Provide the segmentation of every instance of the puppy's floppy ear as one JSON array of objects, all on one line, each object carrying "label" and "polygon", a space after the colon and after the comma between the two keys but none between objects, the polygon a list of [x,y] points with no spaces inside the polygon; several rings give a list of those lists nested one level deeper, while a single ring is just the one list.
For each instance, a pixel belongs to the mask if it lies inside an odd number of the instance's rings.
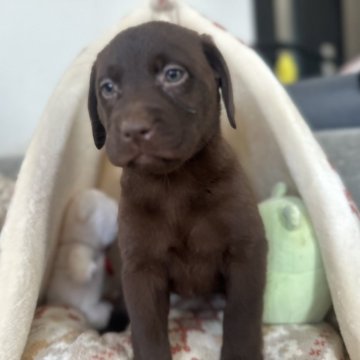
[{"label": "puppy's floppy ear", "polygon": [[106,136],[106,132],[104,127],[100,121],[97,108],[96,85],[96,65],[94,64],[91,70],[89,89],[88,98],[88,110],[91,122],[94,141],[97,149],[101,149],[105,142]]},{"label": "puppy's floppy ear", "polygon": [[231,80],[228,68],[224,59],[221,53],[212,40],[210,36],[206,35],[201,35],[203,49],[207,59],[209,63],[213,69],[219,82],[219,87],[221,88],[223,100],[226,108],[227,116],[231,126],[236,129],[236,125],[234,117],[234,109],[233,94]]}]

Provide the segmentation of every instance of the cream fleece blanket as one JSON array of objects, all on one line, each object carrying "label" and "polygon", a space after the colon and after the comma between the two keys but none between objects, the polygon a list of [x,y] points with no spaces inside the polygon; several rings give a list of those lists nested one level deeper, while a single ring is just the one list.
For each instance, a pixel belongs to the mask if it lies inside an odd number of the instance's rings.
[{"label": "cream fleece blanket", "polygon": [[236,150],[260,199],[268,196],[273,185],[280,180],[287,182],[293,192],[298,192],[305,202],[312,218],[320,244],[333,301],[343,337],[352,360],[358,360],[360,352],[360,229],[357,209],[347,196],[343,185],[296,108],[258,55],[224,31],[218,28],[184,4],[172,2],[164,11],[150,4],[145,5],[129,16],[102,38],[83,51],[66,72],[47,105],[22,165],[14,196],[0,240],[0,360],[19,359],[26,343],[35,308],[50,271],[64,207],[69,199],[77,190],[97,184],[111,192],[118,188],[117,172],[104,163],[102,153],[96,151],[92,138],[86,105],[90,68],[98,52],[116,33],[130,26],[156,19],[172,21],[200,32],[210,34],[226,59],[233,81],[238,131],[233,131],[224,120],[224,134]]}]

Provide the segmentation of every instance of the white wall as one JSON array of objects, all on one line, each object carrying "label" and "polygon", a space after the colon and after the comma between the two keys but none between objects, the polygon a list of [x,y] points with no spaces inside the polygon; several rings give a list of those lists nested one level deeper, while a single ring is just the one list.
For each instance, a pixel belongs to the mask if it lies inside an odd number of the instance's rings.
[{"label": "white wall", "polygon": [[[24,153],[43,109],[54,87],[67,67],[75,56],[88,44],[142,1],[137,0],[0,0],[0,156],[17,155]],[[254,34],[252,0],[188,0],[191,4],[206,16],[222,24],[237,36],[250,43],[254,41]]]}]

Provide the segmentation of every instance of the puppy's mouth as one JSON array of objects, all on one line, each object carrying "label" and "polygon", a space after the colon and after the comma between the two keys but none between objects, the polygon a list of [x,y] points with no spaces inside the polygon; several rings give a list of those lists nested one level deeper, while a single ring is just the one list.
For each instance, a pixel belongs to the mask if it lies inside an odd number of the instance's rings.
[{"label": "puppy's mouth", "polygon": [[152,141],[144,141],[122,142],[115,138],[108,137],[106,143],[107,151],[110,161],[116,166],[126,168],[130,168],[156,174],[167,174],[177,169],[187,160],[189,151],[183,151],[189,149],[189,146],[185,147],[181,136],[176,142],[172,141],[154,141],[157,139],[152,139]]},{"label": "puppy's mouth", "polygon": [[132,168],[139,168],[150,171],[155,172],[168,172],[169,168],[173,168],[180,164],[181,160],[177,158],[164,154],[165,155],[157,154],[153,154],[145,152],[139,151],[136,155],[129,159],[128,160],[125,166]]}]

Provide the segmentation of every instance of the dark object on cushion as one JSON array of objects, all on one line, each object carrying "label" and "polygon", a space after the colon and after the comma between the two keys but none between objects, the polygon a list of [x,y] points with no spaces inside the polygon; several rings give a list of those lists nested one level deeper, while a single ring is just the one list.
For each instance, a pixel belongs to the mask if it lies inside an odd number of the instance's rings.
[{"label": "dark object on cushion", "polygon": [[326,78],[318,78],[302,81],[294,85],[287,88],[290,95],[312,128],[317,130],[333,128],[360,127],[360,73],[355,75],[337,76]]},{"label": "dark object on cushion", "polygon": [[220,88],[230,124],[235,128],[231,79],[224,59],[210,38],[178,26],[162,22],[152,22],[136,27],[130,28],[119,34],[98,56],[91,73],[89,97],[89,108],[95,143],[99,149],[104,145],[110,160],[114,165],[124,167],[121,182],[122,191],[119,213],[119,243],[122,260],[122,280],[126,306],[130,317],[135,360],[170,360],[171,356],[168,333],[169,292],[176,292],[183,296],[208,295],[214,292],[226,292],[227,303],[224,316],[224,333],[221,360],[263,360],[261,327],[266,265],[266,239],[256,200],[236,156],[225,142],[220,133]]},{"label": "dark object on cushion", "polygon": [[129,319],[126,313],[125,313],[121,311],[114,311],[111,315],[109,323],[105,329],[100,332],[101,333],[114,332],[121,332],[125,330],[129,324]]}]

